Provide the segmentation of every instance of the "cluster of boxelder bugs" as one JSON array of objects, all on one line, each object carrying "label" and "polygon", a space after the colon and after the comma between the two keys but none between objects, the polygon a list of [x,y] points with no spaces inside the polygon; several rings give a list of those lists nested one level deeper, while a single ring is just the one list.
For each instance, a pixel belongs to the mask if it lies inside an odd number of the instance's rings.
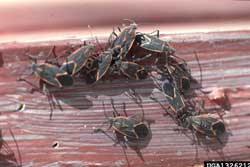
[{"label": "cluster of boxelder bugs", "polygon": [[[147,78],[150,72],[155,71],[162,76],[163,80],[162,85],[159,86],[169,103],[169,108],[175,115],[175,119],[181,127],[190,129],[197,134],[201,134],[209,138],[215,138],[220,142],[219,136],[225,132],[225,126],[223,122],[208,115],[203,115],[195,114],[195,108],[185,97],[185,92],[189,90],[192,79],[191,73],[187,66],[187,63],[182,58],[175,56],[175,49],[171,47],[168,43],[159,39],[159,30],[156,35],[137,32],[137,24],[133,21],[131,24],[122,28],[118,27],[119,33],[113,31],[110,36],[105,51],[99,52],[94,50],[94,46],[85,44],[68,56],[62,65],[50,63],[47,59],[44,64],[37,64],[36,57],[28,55],[35,62],[31,65],[34,73],[45,83],[60,88],[73,85],[73,80],[74,76],[79,73],[84,76],[87,84],[93,84],[108,74],[122,74],[130,79],[139,80]],[[121,116],[116,110],[112,99],[111,103],[114,111],[112,117],[107,117],[105,113],[107,119],[106,123],[110,125],[107,130],[112,129],[117,137],[114,139],[107,134],[106,131],[100,128],[94,130],[94,132],[102,132],[117,143],[123,143],[134,149],[139,153],[139,150],[147,145],[151,138],[150,121],[144,120],[144,114],[137,114],[129,117],[125,111],[125,103],[124,108],[125,116]],[[153,64],[148,69],[137,63],[153,56],[152,53],[160,53],[159,55],[164,56],[166,64],[162,67],[157,67]],[[128,53],[134,44],[148,53],[137,59],[129,57]],[[49,54],[48,57],[54,52],[54,47]],[[26,81],[23,77],[21,80]]]}]

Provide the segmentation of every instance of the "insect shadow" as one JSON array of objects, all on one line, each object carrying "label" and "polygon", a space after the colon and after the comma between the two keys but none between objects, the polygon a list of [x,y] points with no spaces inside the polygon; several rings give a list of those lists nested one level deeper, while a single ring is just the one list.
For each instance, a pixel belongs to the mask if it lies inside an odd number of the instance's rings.
[{"label": "insect shadow", "polygon": [[[233,135],[229,132],[226,132],[220,136],[220,141],[222,142],[220,142],[217,140],[208,140],[205,138],[201,138],[200,143],[201,141],[200,146],[201,147],[207,152],[207,156],[209,157],[209,153],[214,154],[215,151],[218,155],[220,160],[230,160],[229,157],[228,157],[225,155],[223,150],[226,145],[228,141],[229,137],[229,136]],[[198,154],[199,156],[198,150],[197,148],[196,151],[196,159],[198,159]]]},{"label": "insect shadow", "polygon": [[[143,80],[136,81],[124,78],[120,78],[112,81],[101,80],[96,83],[92,85],[88,85],[81,80],[77,79],[74,85],[70,87],[58,88],[48,85],[46,87],[46,97],[48,98],[48,102],[50,107],[50,119],[53,119],[53,113],[56,108],[62,111],[64,110],[62,104],[62,103],[77,109],[82,110],[87,110],[93,106],[93,99],[97,98],[100,96],[115,96],[124,94],[134,101],[134,102],[138,104],[142,102],[142,97],[149,97],[155,87],[153,80],[150,78]],[[42,90],[43,88],[43,83],[38,86],[34,85],[32,87],[38,87],[34,90],[39,90],[40,93],[44,94]],[[142,84],[146,85],[142,89]]]},{"label": "insect shadow", "polygon": [[0,130],[0,166],[9,167],[22,167],[22,161],[21,156],[19,150],[19,148],[15,139],[14,135],[10,129],[10,132],[17,147],[18,155],[19,159],[19,163],[14,152],[11,148],[3,138],[2,130]]},{"label": "insect shadow", "polygon": [[80,110],[85,110],[93,106],[93,105],[92,101],[87,98],[88,94],[84,93],[84,90],[80,90],[80,88],[72,86],[73,87],[60,89],[55,88],[51,88],[50,91],[52,95],[53,93],[53,98],[54,102],[59,109],[63,111],[63,107],[60,104],[61,102],[66,104],[74,108],[76,108]]}]

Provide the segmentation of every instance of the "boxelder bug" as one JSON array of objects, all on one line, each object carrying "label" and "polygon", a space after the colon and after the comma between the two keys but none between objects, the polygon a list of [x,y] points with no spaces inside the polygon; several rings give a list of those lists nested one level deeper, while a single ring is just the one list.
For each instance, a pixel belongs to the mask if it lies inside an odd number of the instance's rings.
[{"label": "boxelder bug", "polygon": [[184,93],[186,91],[190,89],[190,86],[192,78],[190,68],[189,70],[185,61],[180,63],[175,59],[171,57],[168,57],[167,66],[166,64],[167,73],[168,73],[167,75],[171,76],[173,80],[175,80],[177,86],[180,91],[180,92]]},{"label": "boxelder bug", "polygon": [[[161,69],[156,68],[157,72],[162,75],[161,76],[163,80],[163,81],[160,85],[159,82],[154,78],[156,77],[152,75],[152,76],[155,80],[155,82],[159,90],[163,92],[168,101],[170,109],[178,116],[182,111],[185,106],[185,104],[184,99],[175,81],[171,76],[167,75],[167,69],[164,69],[164,71],[160,70]],[[157,100],[153,97],[150,98],[155,101]]]},{"label": "boxelder bug", "polygon": [[182,110],[185,106],[185,105],[182,95],[180,93],[178,88],[176,87],[174,82],[172,83],[170,83],[170,80],[166,79],[162,84],[162,89],[164,94],[168,101],[170,105],[170,107],[173,111],[177,113]]},{"label": "boxelder bug", "polygon": [[[32,86],[38,91],[41,93],[46,95],[47,96],[50,107],[51,112],[50,115],[50,119],[52,119],[53,107],[55,107],[55,103],[53,101],[53,97],[50,92],[47,88],[47,85],[51,85],[57,87],[62,88],[66,86],[70,86],[73,85],[73,79],[71,75],[70,75],[65,71],[59,68],[58,65],[56,65],[48,63],[48,58],[52,53],[55,54],[54,52],[55,47],[53,47],[50,52],[46,58],[45,63],[39,64],[37,64],[37,57],[27,54],[31,60],[35,61],[33,62],[35,63],[31,64],[32,73],[31,74],[35,73],[35,75],[37,75],[40,80],[40,87],[38,87],[24,78],[18,78],[17,81],[24,81]],[[42,87],[42,91],[40,90]]]},{"label": "boxelder bug", "polygon": [[[121,135],[128,140],[141,140],[148,137],[148,136],[150,132],[149,126],[145,122],[143,115],[139,114],[136,114],[132,116],[128,116],[125,110],[125,103],[124,105],[123,103],[125,116],[121,116],[117,111],[114,106],[113,99],[111,102],[114,112],[113,110],[113,117],[107,117],[105,113],[105,116],[107,120],[107,121],[103,123],[109,123],[110,125],[108,129],[106,130],[108,130],[111,128],[117,133]],[[101,129],[95,129],[94,132],[105,132],[103,133],[107,132]],[[104,102],[103,105],[104,107]]]},{"label": "boxelder bug", "polygon": [[[109,47],[113,49],[113,59],[117,60],[118,59],[124,59],[131,48],[134,42],[136,35],[137,24],[133,21],[133,23],[126,27],[121,31],[119,35],[118,35],[113,31],[110,36],[109,41]],[[112,41],[111,42],[112,36],[113,35],[115,35],[116,36],[114,40]]]},{"label": "boxelder bug", "polygon": [[[113,141],[117,144],[121,144],[122,141],[123,145],[122,145],[123,149],[126,148],[126,145],[135,150],[142,159],[143,160],[142,155],[141,157],[140,149],[145,148],[149,143],[152,137],[152,135],[150,127],[150,122],[153,122],[152,121],[144,119],[144,113],[143,115],[139,114],[136,114],[132,116],[128,116],[125,110],[125,106],[124,102],[123,105],[125,116],[121,116],[117,111],[114,106],[114,103],[112,98],[111,102],[113,109],[113,117],[108,117],[106,116],[105,107],[104,110],[105,116],[107,120],[103,123],[108,123],[110,127],[106,130],[104,130],[100,128],[94,129],[94,133],[102,132],[103,133]],[[116,138],[116,139],[113,138],[105,132],[112,128],[115,134]],[[103,102],[103,106],[104,108],[104,104]]]},{"label": "boxelder bug", "polygon": [[[35,73],[35,75],[39,77],[39,79],[43,81],[44,83],[61,88],[65,86],[71,86],[73,83],[73,78],[65,71],[59,68],[58,66],[48,63],[48,58],[54,51],[55,47],[53,47],[50,52],[46,58],[45,63],[39,64],[37,62],[37,57],[27,54],[28,55],[30,59],[34,61],[35,62],[31,64],[32,73],[31,74]],[[19,78],[18,80],[23,81],[27,81],[23,78]]]},{"label": "boxelder bug", "polygon": [[104,51],[100,56],[98,59],[98,67],[96,77],[96,81],[100,80],[106,73],[108,70],[112,61],[112,53],[111,49]]},{"label": "boxelder bug", "polygon": [[[182,125],[183,127],[188,128],[196,132],[196,136],[200,134],[206,137],[211,138],[216,138],[221,144],[222,142],[219,137],[226,131],[224,123],[220,120],[212,117],[208,114],[202,114],[204,115],[190,116],[186,117],[183,122]],[[197,137],[199,140],[198,136]]]}]

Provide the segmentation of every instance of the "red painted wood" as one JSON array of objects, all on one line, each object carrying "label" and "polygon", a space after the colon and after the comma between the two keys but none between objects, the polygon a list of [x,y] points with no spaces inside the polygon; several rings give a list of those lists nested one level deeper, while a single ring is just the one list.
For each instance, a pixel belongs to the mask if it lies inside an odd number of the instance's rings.
[{"label": "red painted wood", "polygon": [[[222,145],[211,142],[206,145],[192,145],[192,133],[188,130],[184,133],[174,130],[178,127],[169,116],[163,116],[164,110],[160,105],[149,98],[152,93],[167,107],[167,102],[162,93],[158,91],[150,78],[140,81],[134,81],[121,77],[111,80],[101,81],[94,85],[87,85],[81,80],[77,78],[74,86],[61,90],[53,88],[54,100],[57,100],[62,109],[57,105],[53,112],[52,120],[49,119],[50,109],[46,96],[37,92],[30,93],[31,87],[25,83],[16,82],[16,78],[27,72],[28,58],[24,54],[24,49],[29,47],[33,55],[41,50],[47,53],[53,43],[57,46],[56,51],[58,55],[66,56],[67,41],[32,43],[8,43],[0,46],[3,64],[0,68],[0,127],[2,131],[2,139],[0,145],[0,166],[18,166],[14,163],[22,164],[23,167],[58,166],[62,167],[75,166],[128,166],[121,147],[113,145],[112,141],[101,134],[93,134],[93,127],[100,126],[104,118],[102,103],[104,100],[106,112],[111,115],[112,110],[109,99],[113,98],[118,110],[122,109],[121,103],[126,102],[126,112],[130,115],[141,112],[141,108],[130,98],[126,95],[130,88],[135,88],[136,92],[141,96],[146,117],[156,121],[151,125],[152,133],[152,139],[147,148],[141,150],[145,162],[141,161],[135,152],[129,148],[126,151],[131,166],[192,166],[196,164],[201,164],[206,160],[250,160],[249,149],[249,132],[250,124],[249,120],[250,78],[250,31],[245,31],[232,32],[203,33],[162,36],[162,39],[169,39],[170,44],[175,47],[179,56],[186,59],[194,77],[199,80],[200,72],[195,59],[194,52],[198,54],[202,69],[203,83],[202,81],[203,90],[209,91],[216,87],[225,87],[232,108],[223,115],[228,134],[224,136]],[[207,111],[217,116],[222,112],[218,105],[206,100]],[[14,111],[20,103],[26,104],[26,110],[19,112]],[[28,79],[38,85],[38,79],[31,75]],[[51,147],[56,140],[59,144],[58,148]],[[70,40],[70,43],[80,43],[79,39]],[[150,61],[146,61],[146,65],[150,66]]]}]

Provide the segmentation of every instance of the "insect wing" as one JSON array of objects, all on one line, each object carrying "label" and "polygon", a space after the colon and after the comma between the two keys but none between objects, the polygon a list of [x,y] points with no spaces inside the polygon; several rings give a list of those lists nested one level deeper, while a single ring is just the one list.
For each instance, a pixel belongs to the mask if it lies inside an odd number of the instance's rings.
[{"label": "insect wing", "polygon": [[172,74],[176,81],[177,85],[180,90],[184,90],[185,91],[189,89],[190,89],[190,83],[191,77],[190,73],[182,68],[178,65],[174,66],[172,66],[173,69]]},{"label": "insect wing", "polygon": [[143,115],[141,114],[135,114],[129,117],[131,118],[129,119],[134,120],[134,124],[135,124],[139,123],[143,121]]},{"label": "insect wing", "polygon": [[137,137],[134,131],[134,120],[132,120],[127,117],[116,117],[116,118],[113,123],[113,128],[118,132],[129,138],[136,139]]},{"label": "insect wing", "polygon": [[109,68],[112,60],[112,53],[108,51],[107,51],[103,53],[98,60],[98,69],[96,77],[96,81],[97,81],[103,77],[105,75]]},{"label": "insect wing", "polygon": [[218,135],[222,134],[226,131],[224,123],[222,121],[218,121],[212,124],[212,129],[214,133],[214,135],[218,136]]},{"label": "insect wing", "polygon": [[147,126],[143,121],[143,115],[141,114],[135,114],[129,117],[129,123],[132,124],[130,125],[134,127],[134,132],[136,133],[136,137],[137,136],[141,139],[146,138],[149,133],[148,127]]},{"label": "insect wing", "polygon": [[147,72],[144,68],[144,67],[136,63],[132,62],[122,62],[121,65],[121,70],[123,74],[132,79],[138,80],[140,79],[144,79],[146,78],[148,73]]},{"label": "insect wing", "polygon": [[127,54],[131,48],[135,39],[136,34],[135,30],[136,31],[137,26],[136,26],[132,24],[132,25],[129,26],[123,29],[123,30],[119,35],[114,41],[112,46],[111,47],[111,48],[115,48],[116,47],[120,48],[120,51],[117,57],[125,58]]},{"label": "insect wing", "polygon": [[169,81],[170,80],[165,80],[162,85],[162,89],[166,97],[167,98],[171,108],[176,112],[177,112],[185,107],[185,105],[183,99],[183,98],[179,92],[176,88],[177,87],[173,86],[174,83],[171,84]]},{"label": "insect wing", "polygon": [[72,62],[64,63],[60,68],[61,70],[66,72],[70,75],[73,75],[74,71],[75,68],[76,70],[77,64],[75,62],[71,61]]},{"label": "insect wing", "polygon": [[60,83],[63,87],[72,86],[73,84],[73,79],[71,75],[67,75],[69,74],[65,72],[61,73],[56,74],[56,78]]},{"label": "insect wing", "polygon": [[195,116],[191,117],[192,122],[191,123],[193,128],[197,131],[205,135],[210,136],[214,135],[212,129],[212,123],[217,122],[217,119],[210,117],[207,115],[203,115],[199,116]]},{"label": "insect wing", "polygon": [[141,123],[139,124],[137,124],[134,128],[134,130],[137,135],[140,139],[146,138],[149,134],[149,130],[147,126],[145,125],[147,124]]},{"label": "insect wing", "polygon": [[60,69],[57,66],[45,63],[43,64],[38,64],[40,65],[34,64],[32,67],[35,73],[40,79],[49,84],[55,86],[60,87],[62,86],[58,81],[56,78],[56,74],[60,73]]},{"label": "insect wing", "polygon": [[162,52],[164,51],[165,43],[165,42],[161,40],[156,37],[146,34],[137,34],[136,37],[136,39],[140,39],[140,43],[139,41],[141,47],[148,50],[156,52]]},{"label": "insect wing", "polygon": [[71,75],[73,75],[83,68],[86,63],[88,58],[91,54],[93,50],[93,47],[91,45],[87,45],[80,48],[75,51],[70,55],[68,56],[66,60],[61,67],[61,70],[68,72]]}]

